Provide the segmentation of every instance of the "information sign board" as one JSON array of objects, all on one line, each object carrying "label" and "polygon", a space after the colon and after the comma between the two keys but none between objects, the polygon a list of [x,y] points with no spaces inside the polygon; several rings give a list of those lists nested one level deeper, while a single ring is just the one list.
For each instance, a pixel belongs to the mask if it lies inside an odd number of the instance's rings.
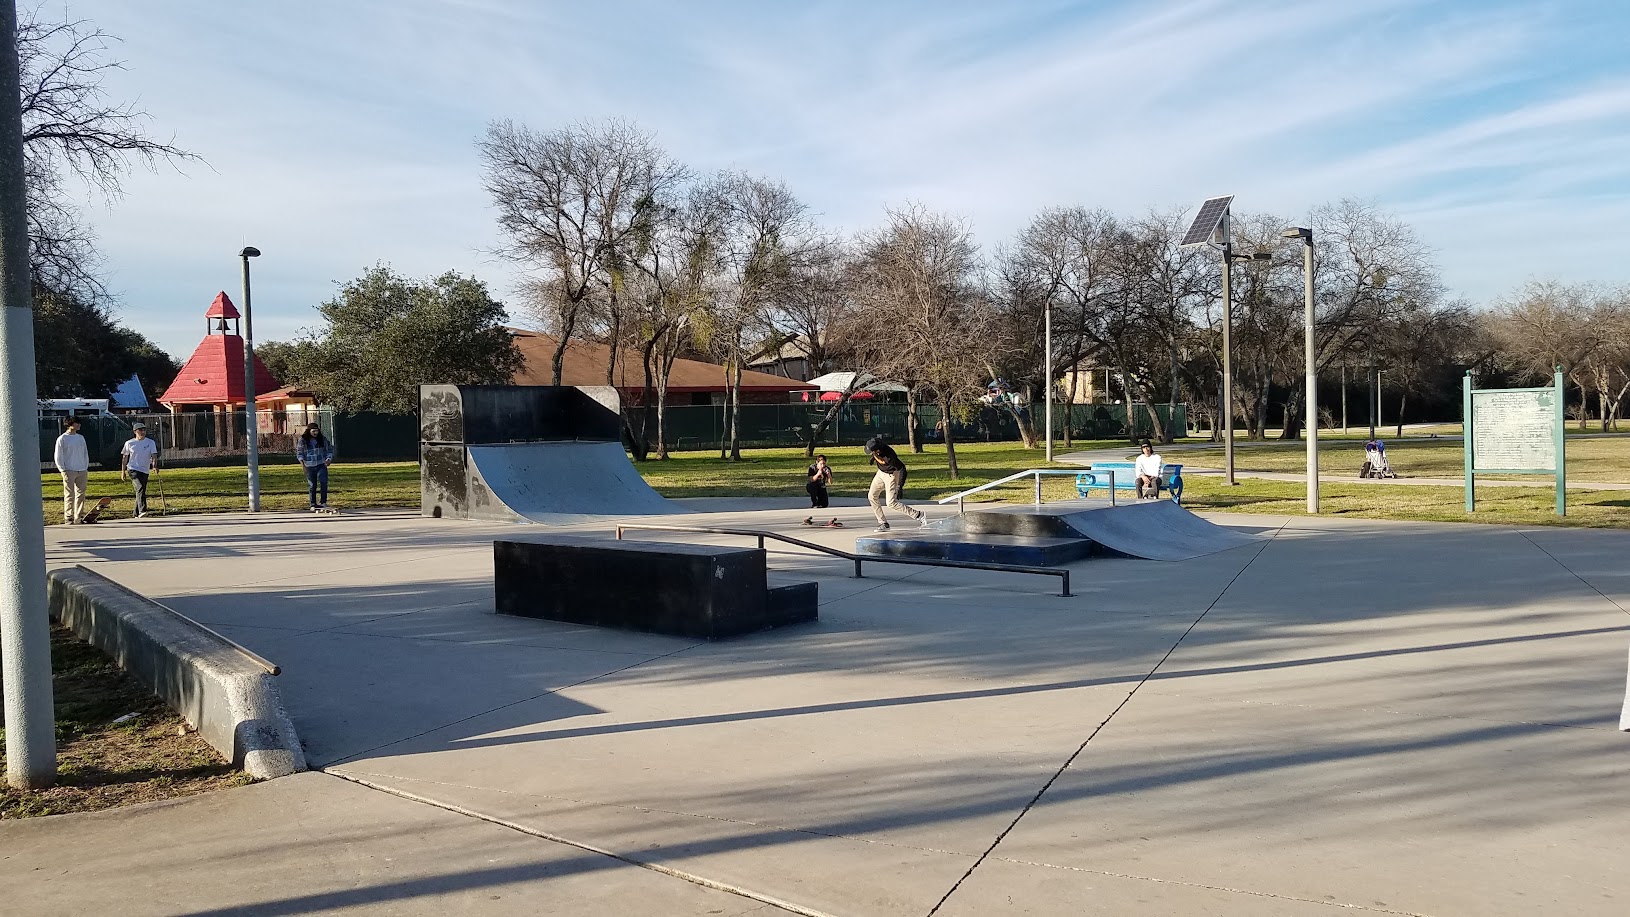
[{"label": "information sign board", "polygon": [[1469,371],[1463,382],[1463,416],[1466,511],[1475,511],[1475,475],[1480,474],[1535,474],[1554,476],[1557,515],[1565,515],[1565,437],[1564,392],[1561,372],[1554,374],[1554,387],[1495,390],[1472,389]]}]

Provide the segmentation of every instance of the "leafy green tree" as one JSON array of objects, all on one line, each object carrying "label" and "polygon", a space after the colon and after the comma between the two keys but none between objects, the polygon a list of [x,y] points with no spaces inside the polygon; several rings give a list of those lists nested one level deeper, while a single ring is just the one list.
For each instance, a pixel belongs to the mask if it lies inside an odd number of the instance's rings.
[{"label": "leafy green tree", "polygon": [[296,366],[310,345],[305,341],[284,342],[280,341],[268,341],[254,344],[255,355],[261,363],[280,384],[286,386],[302,386]]},{"label": "leafy green tree", "polygon": [[[139,380],[151,406],[156,408],[155,399],[171,384],[182,365],[141,334],[128,328],[117,327],[115,333],[133,372]],[[129,379],[128,372],[124,378]]]},{"label": "leafy green tree", "polygon": [[134,367],[124,349],[118,328],[108,310],[86,299],[70,294],[61,294],[36,286],[34,317],[37,390],[41,398],[60,397],[103,398],[130,375]]},{"label": "leafy green tree", "polygon": [[325,324],[294,349],[288,376],[314,391],[322,402],[343,410],[406,414],[416,410],[420,383],[506,384],[524,361],[504,323],[508,317],[502,304],[491,298],[484,283],[451,271],[421,282],[402,277],[380,264],[342,287],[338,296],[318,307]]}]

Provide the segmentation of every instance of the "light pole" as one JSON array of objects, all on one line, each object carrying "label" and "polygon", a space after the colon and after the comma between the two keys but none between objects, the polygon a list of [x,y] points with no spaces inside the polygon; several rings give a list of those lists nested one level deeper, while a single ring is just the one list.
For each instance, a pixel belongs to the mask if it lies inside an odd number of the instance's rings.
[{"label": "light pole", "polygon": [[252,328],[251,292],[249,259],[260,256],[261,252],[255,247],[244,247],[241,251],[243,290],[243,326],[247,455],[249,499],[249,512],[258,512],[260,508],[260,493],[258,469],[258,431]]},{"label": "light pole", "polygon": [[1044,365],[1045,429],[1046,436],[1045,459],[1047,463],[1052,464],[1054,455],[1053,424],[1051,323],[1051,301],[1045,304],[1044,321],[1044,344],[1045,350]]},{"label": "light pole", "polygon": [[1313,232],[1310,228],[1295,227],[1284,230],[1281,235],[1286,238],[1299,239],[1303,242],[1305,375],[1307,478],[1307,512],[1314,515],[1319,512],[1317,389],[1315,347],[1314,286],[1313,270],[1314,264]]},{"label": "light pole", "polygon": [[49,620],[47,613],[46,564],[35,375],[34,318],[31,287],[21,112],[16,3],[0,3],[0,314],[0,436],[7,445],[7,456],[0,464],[0,490],[6,511],[0,515],[0,550],[5,554],[0,569],[0,681],[3,685],[7,782],[16,789],[40,789],[51,786],[57,774]]},{"label": "light pole", "polygon": [[1222,293],[1224,306],[1222,343],[1223,353],[1223,378],[1222,383],[1225,457],[1225,483],[1230,486],[1235,485],[1234,432],[1234,421],[1232,397],[1233,388],[1231,327],[1232,323],[1232,262],[1236,260],[1247,261],[1269,261],[1272,257],[1271,253],[1237,254],[1233,252],[1228,216],[1224,214],[1221,224],[1223,234],[1222,283]]}]

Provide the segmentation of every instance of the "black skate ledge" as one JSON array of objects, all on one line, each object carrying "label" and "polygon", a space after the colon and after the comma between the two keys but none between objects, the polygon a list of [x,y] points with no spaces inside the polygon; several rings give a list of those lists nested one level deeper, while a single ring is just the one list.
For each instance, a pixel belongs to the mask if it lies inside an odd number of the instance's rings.
[{"label": "black skate ledge", "polygon": [[496,609],[500,614],[711,640],[732,637],[774,627],[817,620],[818,585],[811,582],[769,584],[765,550],[656,542],[623,542],[575,536],[548,536],[540,539],[494,541]]}]

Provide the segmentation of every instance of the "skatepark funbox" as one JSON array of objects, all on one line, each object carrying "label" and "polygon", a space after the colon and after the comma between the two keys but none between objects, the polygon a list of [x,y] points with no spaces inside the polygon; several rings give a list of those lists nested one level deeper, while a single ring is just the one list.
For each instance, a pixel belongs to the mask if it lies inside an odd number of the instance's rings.
[{"label": "skatepark funbox", "polygon": [[425,516],[566,525],[609,516],[667,514],[679,511],[644,482],[621,445],[620,397],[613,387],[495,386],[436,384],[420,386],[421,512]]}]

